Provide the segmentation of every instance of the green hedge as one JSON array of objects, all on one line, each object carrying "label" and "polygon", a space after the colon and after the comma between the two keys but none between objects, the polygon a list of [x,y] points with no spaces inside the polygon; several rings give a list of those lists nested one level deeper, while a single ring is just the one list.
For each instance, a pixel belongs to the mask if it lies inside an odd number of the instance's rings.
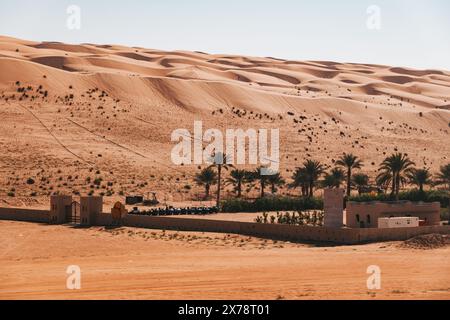
[{"label": "green hedge", "polygon": [[288,211],[315,210],[323,210],[323,200],[319,198],[303,198],[281,197],[266,197],[252,201],[240,199],[232,199],[224,200],[221,204],[222,212],[228,213],[247,212],[251,213],[256,212],[265,212]]},{"label": "green hedge", "polygon": [[450,221],[450,210],[446,208],[442,208],[441,211],[441,221]]},{"label": "green hedge", "polygon": [[[421,192],[418,190],[410,190],[412,191],[401,192],[399,195],[399,200],[405,201],[405,200],[409,201],[418,202],[441,202],[441,207],[446,208],[449,206],[450,196],[449,192],[440,190],[425,191]],[[351,197],[349,201],[360,202],[383,201],[392,201],[393,199],[390,194],[386,194],[374,195],[366,194],[364,195]]]},{"label": "green hedge", "polygon": [[[256,200],[228,199],[221,202],[221,212],[228,213],[247,212],[251,213],[258,212],[297,211],[310,210],[323,210],[323,199],[319,198],[304,198],[282,197],[267,197]],[[442,208],[448,208],[450,200],[450,192],[437,190],[421,192],[417,190],[406,191],[399,194],[399,199],[416,202],[440,202]],[[366,194],[359,196],[352,197],[348,200],[358,202],[385,201],[393,201],[389,194],[374,195]]]}]

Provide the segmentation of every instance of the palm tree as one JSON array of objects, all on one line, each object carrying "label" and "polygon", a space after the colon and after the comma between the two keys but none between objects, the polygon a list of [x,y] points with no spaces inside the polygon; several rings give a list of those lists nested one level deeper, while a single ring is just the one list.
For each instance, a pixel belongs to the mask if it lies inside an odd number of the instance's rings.
[{"label": "palm tree", "polygon": [[266,168],[260,167],[250,174],[250,179],[254,181],[259,181],[260,185],[260,197],[263,198],[265,197],[265,188],[267,183],[270,176],[262,174],[262,170]]},{"label": "palm tree", "polygon": [[435,185],[445,185],[449,191],[450,189],[450,163],[444,166],[441,166],[440,171],[437,175],[437,180],[435,181]]},{"label": "palm tree", "polygon": [[293,182],[288,186],[293,189],[297,188],[301,188],[301,192],[303,197],[309,196],[308,195],[308,181],[307,174],[305,168],[297,168],[292,177]]},{"label": "palm tree", "polygon": [[356,156],[352,155],[354,154],[349,154],[345,153],[344,154],[341,158],[336,161],[336,165],[343,167],[347,169],[347,197],[350,197],[351,193],[351,184],[352,170],[355,169],[360,169],[363,165],[362,161]]},{"label": "palm tree", "polygon": [[211,158],[212,162],[212,164],[208,167],[211,168],[216,168],[217,170],[217,190],[216,207],[220,207],[221,184],[221,177],[222,169],[228,170],[230,167],[234,167],[230,164],[227,164],[227,156],[220,152],[217,153],[213,154]]},{"label": "palm tree", "polygon": [[359,173],[352,176],[352,185],[358,190],[358,194],[361,195],[362,195],[364,188],[367,188],[369,185],[369,177],[367,174]]},{"label": "palm tree", "polygon": [[392,182],[392,174],[389,172],[381,172],[376,178],[376,183],[378,187],[386,193],[389,188],[389,186]]},{"label": "palm tree", "polygon": [[[437,180],[435,181],[435,185],[442,185],[446,186],[447,189],[450,193],[450,163],[444,166],[441,166],[440,171],[437,175]],[[450,214],[450,197],[449,199],[448,208]]]},{"label": "palm tree", "polygon": [[194,179],[197,184],[205,187],[205,200],[209,199],[211,185],[213,185],[217,183],[217,175],[212,168],[206,168],[196,175]]},{"label": "palm tree", "polygon": [[410,160],[406,154],[399,153],[395,153],[384,160],[381,164],[379,170],[382,172],[378,175],[377,180],[381,180],[386,182],[390,180],[392,184],[392,194],[390,195],[394,195],[397,202],[399,199],[399,194],[400,186],[406,182],[405,174],[408,174],[412,169],[411,167],[416,164]]},{"label": "palm tree", "polygon": [[235,169],[230,172],[230,176],[227,180],[227,183],[232,184],[236,193],[238,198],[241,198],[242,194],[242,188],[243,184],[247,181],[248,173],[246,170],[241,170]]},{"label": "palm tree", "polygon": [[268,176],[268,182],[270,185],[272,194],[275,194],[277,191],[277,187],[285,184],[285,180],[282,177],[280,173],[276,173],[276,174]]},{"label": "palm tree", "polygon": [[409,181],[409,183],[418,186],[420,191],[423,192],[424,186],[425,185],[430,185],[433,183],[432,178],[432,174],[431,174],[429,169],[423,168],[425,169],[418,169],[414,168],[409,172],[407,173],[407,177]]},{"label": "palm tree", "polygon": [[308,196],[313,198],[314,192],[314,188],[321,175],[325,172],[325,166],[319,161],[307,159],[309,160],[305,161],[303,165],[307,179],[309,192]]},{"label": "palm tree", "polygon": [[339,188],[345,179],[345,174],[343,170],[339,168],[333,168],[330,173],[325,173],[325,176],[323,182],[322,182],[324,187],[329,188]]}]

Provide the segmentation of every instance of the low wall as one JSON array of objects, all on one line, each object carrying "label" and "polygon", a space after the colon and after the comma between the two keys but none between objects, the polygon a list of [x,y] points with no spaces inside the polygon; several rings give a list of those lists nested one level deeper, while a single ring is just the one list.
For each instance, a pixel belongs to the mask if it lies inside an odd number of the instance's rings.
[{"label": "low wall", "polygon": [[0,208],[0,220],[4,220],[21,221],[27,222],[48,223],[49,221],[49,211],[47,210],[20,209],[17,208]]},{"label": "low wall", "polygon": [[340,229],[321,227],[293,226],[289,225],[269,224],[199,219],[156,217],[129,215],[124,219],[124,225],[131,227],[138,227],[154,229],[185,231],[193,231],[223,233],[238,234],[270,239],[274,240],[298,242],[306,241],[315,242],[325,242],[340,244],[355,244],[372,242],[395,241],[401,241],[409,239],[419,235],[436,233],[441,234],[450,234],[450,226],[430,226],[410,228],[380,229]]},{"label": "low wall", "polygon": [[239,234],[244,235],[283,241],[291,241],[295,242],[304,241],[331,242],[345,244],[353,244],[358,242],[358,230],[354,229],[338,229],[300,226],[296,226],[273,224],[263,224],[243,222],[196,219],[173,218],[141,216],[128,215],[124,221],[124,225],[131,227],[141,227],[146,228],[185,231],[209,232]]},{"label": "low wall", "polygon": [[[419,235],[435,233],[450,234],[450,226],[430,226],[411,228],[381,229],[344,229],[320,227],[297,226],[274,224],[262,224],[246,222],[212,220],[202,219],[176,218],[129,215],[123,221],[124,226],[164,230],[224,233],[245,235],[274,240],[297,242],[318,242],[342,244],[354,244],[371,242],[394,241],[406,240]],[[24,221],[29,222],[48,223],[50,214],[48,210],[19,209],[15,208],[0,208],[0,220]],[[112,224],[112,216],[108,213],[103,213],[95,217],[95,226],[107,226]]]},{"label": "low wall", "polygon": [[359,229],[359,243],[371,242],[392,241],[400,241],[407,240],[420,235],[429,234],[450,234],[450,226],[425,226],[423,227],[404,228],[382,229]]}]

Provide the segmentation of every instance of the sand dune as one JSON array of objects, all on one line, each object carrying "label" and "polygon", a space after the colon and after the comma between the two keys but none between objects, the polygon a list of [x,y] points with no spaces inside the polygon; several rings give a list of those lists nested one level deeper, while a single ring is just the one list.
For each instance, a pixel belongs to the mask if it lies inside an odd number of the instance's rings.
[{"label": "sand dune", "polygon": [[[196,52],[155,50],[111,45],[82,44],[78,45],[50,42],[40,43],[1,36],[0,43],[0,115],[4,120],[0,126],[0,144],[7,154],[1,160],[0,196],[13,203],[6,195],[13,188],[17,196],[26,196],[32,192],[45,196],[56,190],[90,191],[90,186],[84,179],[99,176],[113,183],[114,187],[107,187],[116,195],[119,191],[140,192],[151,188],[160,190],[171,198],[183,200],[200,191],[192,182],[192,175],[198,170],[196,166],[174,167],[170,161],[170,134],[174,129],[187,128],[192,130],[193,120],[202,120],[207,128],[281,128],[282,173],[287,179],[305,157],[316,158],[330,165],[344,151],[360,154],[366,165],[364,170],[373,176],[380,161],[388,154],[397,150],[413,155],[418,166],[426,166],[435,171],[450,158],[449,130],[450,114],[450,72],[443,70],[419,70],[379,65],[317,61],[300,61]],[[23,184],[28,177],[49,178],[51,183],[31,185]],[[65,174],[57,173],[63,167]]]}]

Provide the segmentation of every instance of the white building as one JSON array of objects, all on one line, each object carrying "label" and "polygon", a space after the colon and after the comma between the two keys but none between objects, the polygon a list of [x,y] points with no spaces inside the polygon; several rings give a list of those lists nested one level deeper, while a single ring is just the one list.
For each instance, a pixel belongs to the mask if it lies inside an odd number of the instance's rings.
[{"label": "white building", "polygon": [[378,228],[404,228],[415,227],[419,227],[419,218],[417,217],[393,217],[391,218],[379,218],[378,221]]}]

